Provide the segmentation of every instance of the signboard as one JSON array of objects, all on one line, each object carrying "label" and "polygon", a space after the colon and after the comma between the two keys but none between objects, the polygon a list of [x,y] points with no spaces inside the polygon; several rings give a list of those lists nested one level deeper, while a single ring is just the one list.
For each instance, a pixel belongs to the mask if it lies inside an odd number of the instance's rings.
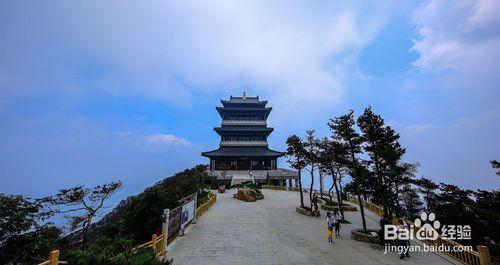
[{"label": "signboard", "polygon": [[182,207],[178,207],[173,209],[169,211],[168,228],[168,237],[170,238],[177,235],[180,230],[181,226],[181,215]]},{"label": "signboard", "polygon": [[196,209],[196,201],[194,200],[192,200],[186,204],[182,206],[182,212],[181,216],[182,218],[181,225],[181,229],[182,229],[194,218]]}]

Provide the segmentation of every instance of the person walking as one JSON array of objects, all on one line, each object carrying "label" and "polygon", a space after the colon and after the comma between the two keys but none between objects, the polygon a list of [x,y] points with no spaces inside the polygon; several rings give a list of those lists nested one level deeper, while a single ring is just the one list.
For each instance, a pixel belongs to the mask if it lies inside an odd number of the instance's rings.
[{"label": "person walking", "polygon": [[333,217],[334,223],[335,237],[338,238],[340,237],[340,224],[341,218],[338,210],[336,209],[334,209]]},{"label": "person walking", "polygon": [[383,218],[381,218],[379,222],[380,226],[379,235],[379,239],[381,250],[382,248],[383,250],[387,243],[384,233],[385,233],[385,228],[389,223],[387,216],[388,215],[384,215]]},{"label": "person walking", "polygon": [[312,202],[313,210],[312,208],[313,212],[313,214],[317,219],[320,215],[318,204],[318,197],[316,193],[315,195],[314,193]]},{"label": "person walking", "polygon": [[[410,239],[408,238],[409,239],[405,240],[405,245],[407,248],[404,254],[408,258],[410,257],[409,252],[410,243]],[[405,222],[403,218],[400,218],[400,224],[401,222],[403,224],[403,228],[407,230],[408,230],[408,226],[406,222]]]},{"label": "person walking", "polygon": [[396,230],[398,236],[397,241],[397,245],[399,249],[400,247],[400,259],[404,259],[406,257],[404,256],[409,257],[409,254],[407,248],[406,250],[407,242],[407,241],[408,240],[400,238],[403,236],[400,236],[406,232],[402,231],[408,228],[407,227],[402,219],[400,219],[399,218],[398,223]]},{"label": "person walking", "polygon": [[334,243],[334,242],[332,238],[333,230],[332,221],[332,217],[330,212],[327,212],[326,223],[327,221],[327,225],[328,231],[327,229],[328,241],[330,243]]}]

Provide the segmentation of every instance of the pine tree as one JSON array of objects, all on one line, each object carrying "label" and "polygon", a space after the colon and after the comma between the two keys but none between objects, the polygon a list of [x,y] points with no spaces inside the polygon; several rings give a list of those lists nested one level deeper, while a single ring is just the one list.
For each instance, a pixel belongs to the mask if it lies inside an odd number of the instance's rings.
[{"label": "pine tree", "polygon": [[366,223],[363,204],[361,197],[360,183],[364,182],[360,173],[361,164],[357,157],[360,152],[361,154],[361,147],[362,139],[354,128],[355,123],[354,118],[354,112],[351,110],[348,114],[342,115],[330,120],[329,124],[328,124],[332,132],[332,138],[346,147],[348,160],[345,162],[344,166],[349,169],[349,173],[353,180],[355,192],[358,198],[362,220],[363,231],[366,232]]},{"label": "pine tree", "polygon": [[300,202],[302,209],[304,206],[303,191],[301,179],[301,173],[306,165],[305,159],[306,151],[303,144],[302,139],[296,135],[292,135],[287,138],[286,143],[288,145],[286,155],[286,156],[290,158],[286,161],[291,165],[291,167],[298,170],[298,180],[300,196]]},{"label": "pine tree", "polygon": [[[342,198],[339,186],[340,184],[341,172],[343,171],[342,167],[346,164],[348,158],[346,146],[335,140],[330,140],[326,138],[319,142],[320,151],[319,152],[318,159],[322,165],[322,169],[324,173],[330,175],[332,178],[332,185],[329,191],[329,194],[334,187],[335,189],[337,200],[337,202],[340,208],[342,204]],[[343,211],[340,211],[343,218]],[[331,201],[331,195],[330,198]]]},{"label": "pine tree", "polygon": [[496,160],[491,160],[490,162],[492,167],[496,170],[496,175],[500,175],[500,162],[499,162]]},{"label": "pine tree", "polygon": [[370,162],[373,167],[374,173],[378,180],[378,184],[376,188],[377,195],[381,198],[384,210],[384,214],[389,215],[389,201],[388,194],[391,194],[390,182],[387,178],[391,167],[395,167],[405,152],[398,142],[399,136],[390,126],[386,126],[382,117],[373,112],[371,106],[370,106],[365,109],[363,114],[357,118],[357,123],[362,133],[362,139],[364,142],[363,148],[370,157]]},{"label": "pine tree", "polygon": [[311,180],[310,187],[310,191],[309,193],[311,209],[313,209],[313,204],[314,182],[314,173],[316,169],[318,162],[318,142],[314,134],[314,130],[306,130],[306,138],[303,144],[305,151],[305,160],[307,166],[306,168],[310,173]]},{"label": "pine tree", "polygon": [[434,207],[434,204],[436,196],[436,191],[439,187],[440,186],[429,179],[422,177],[416,181],[416,185],[419,187],[418,190],[423,196],[425,203],[426,207],[426,211],[429,212],[433,211]]},{"label": "pine tree", "polygon": [[417,191],[415,188],[413,188],[411,184],[405,184],[402,189],[401,194],[401,199],[403,203],[404,209],[404,215],[411,219],[412,221],[416,218],[417,218],[420,212],[421,212],[423,208],[423,204]]}]

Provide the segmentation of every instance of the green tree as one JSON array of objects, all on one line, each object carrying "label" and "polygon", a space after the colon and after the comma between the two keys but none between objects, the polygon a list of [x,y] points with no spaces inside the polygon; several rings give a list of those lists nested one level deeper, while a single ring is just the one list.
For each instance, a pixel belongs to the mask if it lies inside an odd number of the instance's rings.
[{"label": "green tree", "polygon": [[416,185],[419,187],[418,190],[423,196],[425,203],[427,213],[433,211],[434,207],[434,203],[436,198],[436,191],[439,187],[440,186],[432,181],[432,180],[422,177],[416,181]]},{"label": "green tree", "polygon": [[355,123],[354,118],[354,112],[351,110],[350,112],[330,120],[328,124],[332,132],[332,138],[344,146],[347,153],[348,160],[346,160],[344,165],[349,171],[350,176],[353,180],[355,193],[357,195],[362,221],[362,228],[365,233],[367,231],[363,203],[361,196],[360,185],[363,181],[361,171],[362,165],[357,157],[360,152],[361,154],[361,147],[362,139],[354,128]]},{"label": "green tree", "polygon": [[318,156],[318,142],[314,134],[314,130],[306,130],[306,138],[303,144],[306,152],[305,153],[306,170],[309,171],[311,180],[309,196],[311,209],[313,209],[313,204],[312,206],[313,201],[314,187],[314,173],[317,168],[317,164],[319,163]]},{"label": "green tree", "polygon": [[50,222],[45,222],[52,214],[46,211],[41,204],[34,200],[18,195],[7,195],[0,193],[0,264],[30,264],[37,263],[41,260],[47,257],[50,250],[53,245],[59,238],[61,231]]},{"label": "green tree", "polygon": [[473,192],[470,190],[462,189],[455,185],[450,184],[440,183],[439,188],[439,192],[436,196],[434,208],[435,213],[444,224],[469,225],[472,223],[473,219],[472,209],[474,202],[472,199]]},{"label": "green tree", "polygon": [[396,215],[399,216],[402,214],[401,211],[402,209],[400,199],[400,194],[402,193],[402,189],[407,188],[411,184],[415,182],[414,178],[418,168],[418,164],[404,163],[398,163],[389,167],[388,178],[392,183],[393,185],[394,194],[391,198],[391,205],[394,205]]},{"label": "green tree", "polygon": [[[319,148],[318,159],[322,167],[322,171],[326,174],[332,176],[332,185],[329,191],[330,200],[332,200],[330,193],[333,188],[335,189],[337,200],[339,207],[342,205],[342,199],[341,192],[339,188],[341,175],[343,170],[342,165],[345,165],[347,163],[348,159],[346,146],[335,140],[329,140],[328,138],[324,138],[323,140],[319,142]],[[343,211],[340,211],[343,218]]]},{"label": "green tree", "polygon": [[287,138],[286,143],[288,147],[287,148],[286,155],[289,159],[287,161],[290,165],[290,166],[298,171],[298,179],[300,198],[300,203],[301,207],[304,207],[303,188],[302,190],[301,173],[306,165],[306,151],[303,144],[301,138],[296,135],[292,135]]},{"label": "green tree", "polygon": [[378,180],[378,184],[376,188],[377,195],[381,198],[384,210],[384,214],[389,215],[389,205],[388,194],[390,194],[390,181],[387,179],[390,166],[396,166],[405,152],[398,142],[399,136],[391,127],[386,125],[382,117],[373,112],[371,106],[370,106],[365,109],[363,114],[358,117],[357,123],[362,133],[362,138],[364,142],[363,148],[369,156],[374,173]]},{"label": "green tree", "polygon": [[496,170],[496,175],[500,175],[500,162],[499,162],[496,160],[491,160],[490,162],[492,167]]},{"label": "green tree", "polygon": [[112,237],[118,234],[124,237],[134,240],[136,244],[143,243],[151,239],[151,234],[161,229],[163,209],[173,209],[179,205],[179,200],[185,197],[197,192],[198,181],[208,177],[206,165],[198,165],[196,166],[179,172],[163,180],[148,188],[138,195],[132,196],[120,202],[111,212],[106,215],[89,230],[89,242],[101,235]]},{"label": "green tree", "polygon": [[74,231],[81,227],[80,233],[81,235],[81,248],[84,249],[87,239],[88,232],[96,215],[104,206],[104,202],[114,194],[121,186],[121,182],[110,182],[112,183],[100,185],[92,188],[86,188],[82,186],[79,186],[68,189],[61,189],[57,195],[40,199],[40,201],[49,207],[53,207],[52,212],[60,214],[65,214],[70,219],[71,229]]},{"label": "green tree", "polygon": [[400,196],[403,203],[403,211],[404,215],[411,219],[412,221],[416,218],[417,218],[419,214],[422,210],[423,208],[423,204],[421,200],[420,199],[418,192],[415,188],[413,188],[411,184],[405,184],[402,188],[402,190]]},{"label": "green tree", "polygon": [[497,228],[500,227],[500,190],[487,191],[483,190],[474,191],[475,202],[472,208],[474,221],[473,232],[475,241],[474,243],[488,246],[493,256],[500,256],[500,246],[498,242],[500,242],[500,230]]}]

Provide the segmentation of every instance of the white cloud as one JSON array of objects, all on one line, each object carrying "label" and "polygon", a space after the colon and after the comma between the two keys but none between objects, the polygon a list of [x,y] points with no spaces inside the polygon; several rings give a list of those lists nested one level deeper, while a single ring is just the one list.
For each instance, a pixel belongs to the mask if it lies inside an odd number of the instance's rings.
[{"label": "white cloud", "polygon": [[187,146],[192,144],[185,139],[171,134],[151,134],[153,135],[149,135],[145,136],[145,140],[150,143],[157,144],[178,145],[183,145]]},{"label": "white cloud", "polygon": [[[16,31],[2,32],[12,41],[4,45],[6,49],[32,50],[39,56],[58,59],[43,67],[65,70],[44,70],[44,75],[55,74],[47,80],[62,80],[58,75],[81,71],[75,61],[75,54],[84,54],[85,58],[105,64],[108,72],[92,79],[91,84],[76,83],[83,91],[95,86],[115,93],[132,91],[151,96],[156,99],[183,105],[191,104],[194,93],[216,93],[226,95],[249,87],[253,93],[268,97],[282,113],[312,114],[326,106],[333,106],[340,101],[351,72],[357,72],[356,60],[359,51],[372,40],[388,19],[389,5],[385,2],[342,3],[338,1],[320,3],[279,1],[154,1],[148,3],[131,1],[87,2],[59,2],[54,6],[44,3],[37,6],[23,6],[10,10],[13,15],[5,18],[9,24],[15,25]],[[20,59],[17,53],[15,61],[27,60],[23,64],[38,68],[31,53]],[[20,82],[28,75],[35,79],[32,67],[21,67],[30,73],[4,75],[13,77],[21,75]],[[0,64],[0,72],[10,70]],[[28,37],[24,32],[37,32]],[[32,19],[27,22],[22,18],[28,16]],[[298,110],[299,105],[304,106],[306,110]]]},{"label": "white cloud", "polygon": [[500,63],[497,59],[500,55],[500,20],[500,1],[492,0],[459,1],[433,0],[428,2],[415,11],[414,16],[418,38],[414,43],[412,49],[419,54],[419,58],[415,61],[415,65],[421,69],[433,73],[437,73],[448,70],[456,71],[462,74],[471,75],[488,75],[496,72]]},{"label": "white cloud", "polygon": [[121,132],[114,133],[114,135],[122,139],[135,141],[136,142],[157,145],[165,145],[186,146],[190,146],[192,145],[189,141],[184,138],[171,134],[156,133],[154,134],[141,134],[136,132],[130,131],[125,131]]},{"label": "white cloud", "polygon": [[412,125],[404,127],[404,131],[408,134],[413,135],[424,133],[436,125],[430,124],[414,124],[416,125]]}]

